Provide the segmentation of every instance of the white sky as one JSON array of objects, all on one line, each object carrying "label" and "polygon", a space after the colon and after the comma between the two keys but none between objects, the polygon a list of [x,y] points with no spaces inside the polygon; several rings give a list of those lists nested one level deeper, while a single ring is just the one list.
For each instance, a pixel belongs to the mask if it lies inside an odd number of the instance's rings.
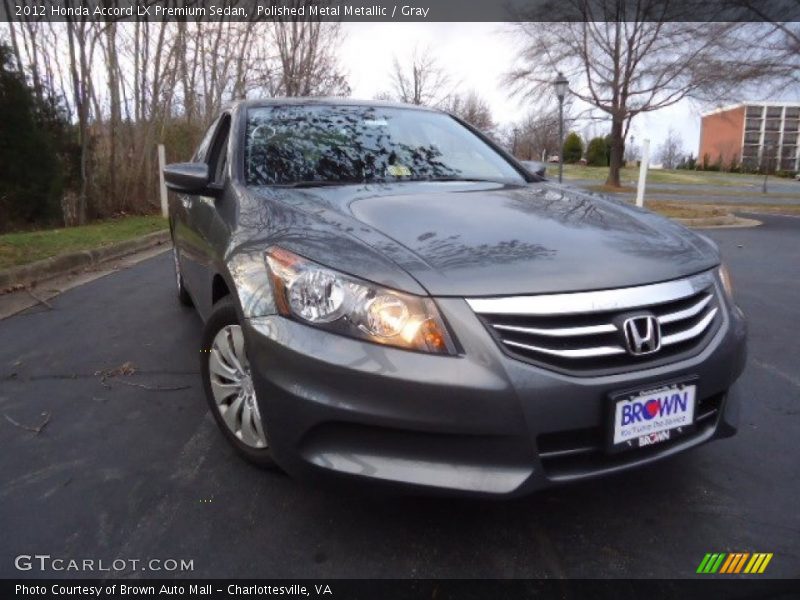
[{"label": "white sky", "polygon": [[[415,47],[432,49],[440,65],[448,72],[460,91],[474,89],[490,103],[495,121],[504,124],[518,120],[528,111],[517,99],[510,98],[499,80],[516,56],[516,49],[504,23],[342,23],[346,37],[341,49],[341,64],[348,73],[353,97],[371,99],[379,92],[391,90],[390,74],[394,56],[401,58],[410,56]],[[651,141],[651,150],[658,147],[666,136],[669,128],[673,127],[683,139],[684,151],[696,154],[699,143],[700,117],[701,108],[687,99],[669,108],[636,117],[632,124],[632,132],[635,136],[637,146],[647,136]],[[598,124],[595,129],[597,134],[607,134],[609,127]]]}]

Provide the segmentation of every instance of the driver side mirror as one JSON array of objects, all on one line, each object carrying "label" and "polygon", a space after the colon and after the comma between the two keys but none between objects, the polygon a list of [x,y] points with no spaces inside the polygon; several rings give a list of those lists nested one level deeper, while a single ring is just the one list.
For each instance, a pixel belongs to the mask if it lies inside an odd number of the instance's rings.
[{"label": "driver side mirror", "polygon": [[524,160],[519,162],[527,171],[538,176],[543,177],[546,175],[546,165],[542,163],[537,161]]},{"label": "driver side mirror", "polygon": [[207,191],[210,183],[210,175],[208,165],[204,163],[176,163],[165,166],[163,171],[166,185],[168,189],[181,193],[199,194]]}]

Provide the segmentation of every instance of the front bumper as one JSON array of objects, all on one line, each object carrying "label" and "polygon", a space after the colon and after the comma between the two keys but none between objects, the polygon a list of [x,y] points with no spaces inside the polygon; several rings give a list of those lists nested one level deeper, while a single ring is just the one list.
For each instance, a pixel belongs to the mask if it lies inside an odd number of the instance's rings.
[{"label": "front bumper", "polygon": [[[457,335],[464,353],[456,357],[436,356],[396,349],[338,336],[275,315],[245,320],[245,334],[258,400],[275,460],[289,473],[300,478],[365,478],[392,483],[488,495],[519,495],[557,483],[592,477],[651,462],[736,431],[740,402],[732,385],[743,369],[746,355],[746,325],[739,309],[726,310],[723,325],[701,353],[681,362],[632,373],[594,377],[571,377],[506,357],[464,300],[448,298],[436,302]],[[645,449],[610,455],[604,451],[606,397],[615,391],[647,387],[683,376],[698,376],[698,414],[706,414],[691,434]]]}]

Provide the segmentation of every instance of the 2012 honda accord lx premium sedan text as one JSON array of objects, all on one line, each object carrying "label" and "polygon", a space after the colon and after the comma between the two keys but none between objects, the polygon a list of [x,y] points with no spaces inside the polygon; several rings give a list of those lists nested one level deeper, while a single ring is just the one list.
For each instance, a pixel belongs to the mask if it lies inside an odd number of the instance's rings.
[{"label": "2012 honda accord lx premium sedan text", "polygon": [[170,208],[178,298],[194,305],[205,322],[201,359],[202,379],[211,409],[224,435],[243,456],[259,464],[276,464],[297,477],[354,478],[477,494],[511,495],[642,465],[735,432],[740,403],[732,386],[745,364],[745,319],[732,300],[730,281],[713,242],[668,220],[625,204],[553,184],[526,170],[491,141],[451,115],[425,108],[344,100],[296,99],[238,103],[222,113],[204,137],[192,162],[167,166],[164,177],[173,191]]}]

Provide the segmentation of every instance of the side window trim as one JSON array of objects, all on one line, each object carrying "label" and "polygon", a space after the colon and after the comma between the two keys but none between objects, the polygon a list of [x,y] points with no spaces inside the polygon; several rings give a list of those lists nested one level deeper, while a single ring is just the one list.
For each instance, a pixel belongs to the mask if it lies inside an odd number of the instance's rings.
[{"label": "side window trim", "polygon": [[[231,118],[230,114],[226,112],[221,115],[216,124],[216,130],[212,142],[209,147],[209,151],[206,162],[209,168],[209,172],[212,177],[212,184],[222,184],[224,179],[224,167],[226,166],[230,131],[231,127]],[[220,161],[222,161],[222,173],[219,168]]]},{"label": "side window trim", "polygon": [[196,150],[192,158],[192,162],[205,162],[211,143],[214,138],[220,119],[219,117],[212,122],[212,123],[208,128]]}]

